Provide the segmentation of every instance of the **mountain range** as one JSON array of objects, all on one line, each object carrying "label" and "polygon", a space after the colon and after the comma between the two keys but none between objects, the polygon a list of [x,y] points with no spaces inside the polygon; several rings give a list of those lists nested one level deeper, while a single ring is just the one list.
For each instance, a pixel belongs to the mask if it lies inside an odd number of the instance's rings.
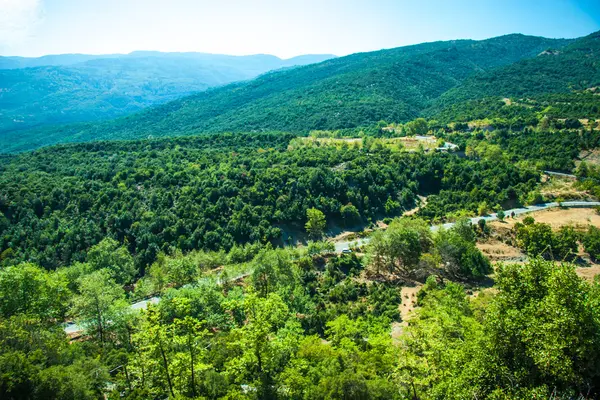
[{"label": "mountain range", "polygon": [[470,100],[491,97],[533,96],[550,93],[569,93],[575,90],[590,88],[600,84],[600,31],[579,39],[552,39],[514,34],[479,41],[461,40],[428,43],[334,58],[310,65],[266,73],[255,79],[206,90],[111,121],[44,128],[0,134],[0,143],[3,152],[23,151],[57,143],[170,136],[217,132],[272,131],[307,132],[311,130],[352,128],[372,124],[382,120],[393,122],[405,122],[420,116],[434,116],[444,108]]},{"label": "mountain range", "polygon": [[109,119],[133,113],[149,106],[160,104],[213,87],[250,79],[268,71],[319,62],[334,57],[333,55],[306,55],[284,60],[271,55],[234,56],[200,53],[168,53],[140,51],[124,55],[115,54],[98,56],[77,54],[46,56],[38,58],[0,57],[0,132],[46,125]]}]

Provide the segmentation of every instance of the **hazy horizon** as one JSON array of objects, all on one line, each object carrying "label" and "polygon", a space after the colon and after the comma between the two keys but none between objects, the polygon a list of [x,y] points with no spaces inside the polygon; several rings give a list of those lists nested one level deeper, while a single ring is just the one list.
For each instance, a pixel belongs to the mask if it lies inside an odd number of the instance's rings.
[{"label": "hazy horizon", "polygon": [[257,0],[250,3],[238,0],[225,0],[217,3],[201,0],[107,0],[103,1],[79,0],[0,0],[0,54],[4,56],[38,57],[46,55],[73,54],[126,54],[136,51],[189,52],[232,55],[236,56],[266,54],[285,59],[307,54],[334,54],[338,56],[442,40],[474,39],[478,40],[515,33],[553,38],[571,38],[584,36],[600,29],[600,3],[592,0],[556,0],[551,2],[535,0],[525,2],[514,0],[499,2],[462,0],[451,3],[439,0],[416,3],[390,0],[365,1],[361,0],[306,0],[302,2],[283,2],[272,0]]},{"label": "hazy horizon", "polygon": [[266,53],[244,54],[230,54],[209,52],[197,51],[164,51],[149,49],[139,49],[124,53],[83,53],[79,52],[75,53],[51,53],[38,56],[23,56],[6,54],[0,54],[0,57],[5,57],[10,58],[14,57],[19,58],[37,58],[59,56],[75,55],[96,56],[127,56],[136,53],[150,53],[173,54],[200,54],[220,56],[235,57],[269,56],[278,58],[282,60],[287,60],[299,57],[315,55],[325,55],[337,57],[340,56],[330,53],[318,53],[320,54],[313,53],[292,55],[288,57],[280,57],[276,55]]}]

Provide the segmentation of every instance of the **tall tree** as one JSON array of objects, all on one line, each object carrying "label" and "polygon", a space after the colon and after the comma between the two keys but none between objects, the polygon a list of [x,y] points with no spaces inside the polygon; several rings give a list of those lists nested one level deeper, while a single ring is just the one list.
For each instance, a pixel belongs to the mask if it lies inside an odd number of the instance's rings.
[{"label": "tall tree", "polygon": [[320,238],[323,234],[326,226],[326,222],[325,215],[320,210],[313,208],[307,210],[307,221],[305,225],[307,232],[312,238],[316,239]]},{"label": "tall tree", "polygon": [[132,256],[124,246],[120,246],[118,242],[111,238],[107,238],[91,248],[88,253],[88,261],[94,270],[106,269],[111,272],[112,276],[118,283],[125,284],[130,283],[137,273],[134,264]]},{"label": "tall tree", "polygon": [[73,311],[77,317],[78,322],[84,327],[91,330],[98,335],[99,341],[104,344],[107,331],[111,328],[111,324],[114,318],[123,313],[123,310],[129,306],[125,299],[125,292],[113,279],[110,272],[105,269],[101,269],[79,279],[79,294],[74,298],[73,305]]}]

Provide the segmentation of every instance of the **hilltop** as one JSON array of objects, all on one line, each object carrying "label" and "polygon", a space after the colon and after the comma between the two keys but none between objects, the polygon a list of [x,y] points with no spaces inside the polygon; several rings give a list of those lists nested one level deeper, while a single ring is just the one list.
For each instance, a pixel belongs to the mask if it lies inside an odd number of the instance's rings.
[{"label": "hilltop", "polygon": [[251,80],[205,91],[114,120],[102,123],[64,126],[4,134],[0,139],[5,152],[22,151],[57,143],[173,136],[223,132],[250,132],[275,130],[299,133],[314,130],[331,130],[367,126],[381,121],[405,122],[420,116],[434,117],[448,107],[462,104],[469,100],[526,94],[563,93],[592,86],[598,79],[598,33],[577,40],[551,39],[514,34],[480,41],[466,40],[427,43],[373,52],[355,54],[297,68],[270,72]]},{"label": "hilltop", "polygon": [[485,72],[475,74],[460,85],[443,94],[435,103],[435,107],[439,109],[454,103],[494,96],[499,97],[513,97],[536,96],[553,93],[567,93],[577,90],[581,91],[600,85],[600,32],[596,32],[561,48],[553,47],[541,52],[534,57],[522,60],[516,63]]}]

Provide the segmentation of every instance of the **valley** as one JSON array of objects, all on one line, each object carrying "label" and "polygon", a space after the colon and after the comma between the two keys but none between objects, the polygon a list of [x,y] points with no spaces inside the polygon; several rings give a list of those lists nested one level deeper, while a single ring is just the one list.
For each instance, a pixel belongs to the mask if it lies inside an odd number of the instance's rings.
[{"label": "valley", "polygon": [[9,135],[20,136],[22,130],[72,123],[107,120],[141,111],[148,107],[161,104],[213,88],[254,78],[269,71],[294,67],[318,62],[336,57],[332,55],[307,55],[284,60],[269,55],[233,56],[214,54],[188,53],[134,52],[129,54],[115,54],[99,56],[85,55],[61,55],[37,58],[0,57],[0,136]]},{"label": "valley", "polygon": [[266,55],[232,57],[199,53],[134,52],[128,55],[89,56],[80,54],[35,58],[0,57],[0,399],[350,399],[594,399],[600,396],[600,100],[600,31],[574,39],[554,39],[514,34],[482,40],[439,41],[343,56],[311,55],[286,60]]}]

